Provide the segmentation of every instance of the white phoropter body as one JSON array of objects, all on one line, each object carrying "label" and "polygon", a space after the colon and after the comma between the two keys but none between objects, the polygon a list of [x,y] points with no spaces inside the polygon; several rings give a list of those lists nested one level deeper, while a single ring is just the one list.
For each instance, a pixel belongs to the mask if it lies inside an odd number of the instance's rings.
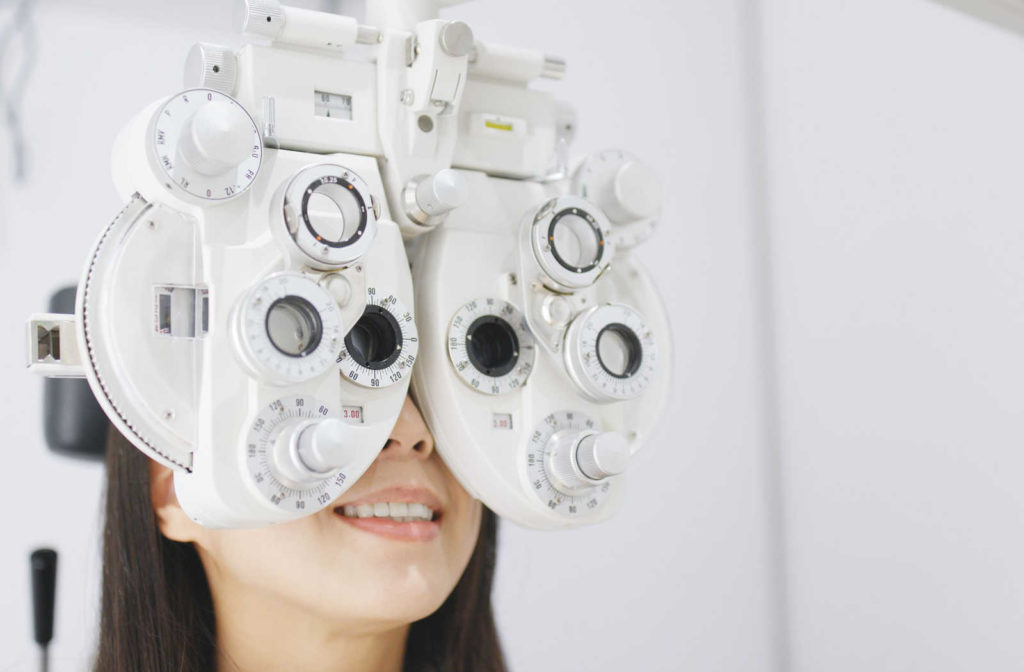
[{"label": "white phoropter body", "polygon": [[[670,382],[670,347],[667,317],[647,274],[636,264],[628,247],[609,244],[618,227],[592,203],[570,193],[571,180],[545,183],[494,178],[478,171],[460,171],[471,193],[468,202],[450,214],[444,224],[418,241],[412,258],[421,344],[413,388],[445,461],[464,484],[498,513],[530,527],[557,528],[603,521],[620,506],[629,457],[640,449],[665,406]],[[523,204],[536,204],[524,212]]]},{"label": "white phoropter body", "polygon": [[[350,18],[252,0],[245,3],[242,28],[258,40],[237,50],[198,43],[186,59],[186,90],[145,110],[122,132],[114,151],[115,182],[130,204],[100,237],[83,278],[77,316],[38,315],[30,322],[30,365],[46,375],[85,375],[118,428],[147,454],[177,469],[176,488],[186,512],[206,526],[247,526],[287,520],[321,509],[357,479],[384,445],[410,383],[446,462],[465,486],[500,514],[528,526],[557,528],[601,521],[617,509],[630,456],[645,442],[668,397],[670,345],[667,320],[655,290],[629,250],[650,236],[661,206],[657,179],[634,157],[616,150],[595,154],[574,167],[568,159],[576,115],[549,93],[528,88],[535,78],[561,78],[566,64],[543,53],[478,41],[467,24],[437,18],[437,0],[372,0],[366,26]],[[60,358],[42,343],[60,336],[66,344]]]},{"label": "white phoropter body", "polygon": [[[201,524],[214,527],[252,526],[294,519],[322,508],[358,479],[384,445],[402,406],[416,354],[416,327],[405,305],[413,303],[411,283],[399,228],[390,220],[375,159],[347,154],[320,155],[265,148],[255,123],[242,105],[222,92],[192,88],[146,109],[123,130],[114,152],[115,181],[130,204],[100,237],[83,275],[76,318],[83,370],[103,408],[122,432],[149,456],[176,469],[175,490],[185,511]],[[366,385],[351,380],[352,366],[363,367]]]}]

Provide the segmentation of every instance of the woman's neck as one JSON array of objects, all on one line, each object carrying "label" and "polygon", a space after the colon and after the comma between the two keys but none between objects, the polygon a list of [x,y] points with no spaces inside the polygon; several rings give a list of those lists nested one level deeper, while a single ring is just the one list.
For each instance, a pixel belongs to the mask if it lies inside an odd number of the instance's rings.
[{"label": "woman's neck", "polygon": [[262,601],[257,605],[241,591],[230,590],[231,595],[214,595],[217,633],[217,672],[357,672],[401,672],[409,625],[367,629],[364,623],[348,628],[324,619],[285,602],[269,605]]}]

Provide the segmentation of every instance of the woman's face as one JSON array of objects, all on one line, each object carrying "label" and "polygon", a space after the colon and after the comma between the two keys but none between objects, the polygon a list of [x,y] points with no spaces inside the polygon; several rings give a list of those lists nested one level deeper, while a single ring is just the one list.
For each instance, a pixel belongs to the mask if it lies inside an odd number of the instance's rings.
[{"label": "woman's face", "polygon": [[[478,536],[483,507],[458,484],[434,448],[433,438],[418,410],[408,397],[387,445],[357,483],[323,511],[291,522],[255,529],[231,530],[206,529],[191,521],[176,503],[170,470],[154,463],[151,469],[151,492],[163,535],[177,541],[193,541],[203,562],[218,612],[228,603],[231,609],[262,609],[270,605],[283,610],[309,614],[348,629],[373,631],[411,622],[434,612],[451,592],[469,561]],[[359,514],[383,514],[390,503],[398,504],[386,510],[392,516],[401,516],[404,503],[407,515],[423,514],[422,505],[434,510],[432,522],[402,522],[386,518],[359,518]]]}]

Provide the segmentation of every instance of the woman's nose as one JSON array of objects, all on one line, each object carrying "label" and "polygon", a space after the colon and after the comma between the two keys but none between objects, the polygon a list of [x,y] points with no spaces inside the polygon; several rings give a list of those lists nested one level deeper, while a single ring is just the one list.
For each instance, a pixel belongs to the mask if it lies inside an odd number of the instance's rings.
[{"label": "woman's nose", "polygon": [[410,458],[427,459],[434,452],[434,440],[422,416],[408,395],[402,408],[397,422],[378,459],[399,459]]}]

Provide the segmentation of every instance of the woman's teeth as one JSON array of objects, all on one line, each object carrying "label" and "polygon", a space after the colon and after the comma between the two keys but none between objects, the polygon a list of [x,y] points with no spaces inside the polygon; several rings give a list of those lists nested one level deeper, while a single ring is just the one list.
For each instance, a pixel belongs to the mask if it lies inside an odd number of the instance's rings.
[{"label": "woman's teeth", "polygon": [[343,506],[343,516],[357,518],[389,518],[398,522],[431,521],[434,516],[434,511],[425,505],[420,503],[394,502],[380,502],[373,504],[347,505]]}]

